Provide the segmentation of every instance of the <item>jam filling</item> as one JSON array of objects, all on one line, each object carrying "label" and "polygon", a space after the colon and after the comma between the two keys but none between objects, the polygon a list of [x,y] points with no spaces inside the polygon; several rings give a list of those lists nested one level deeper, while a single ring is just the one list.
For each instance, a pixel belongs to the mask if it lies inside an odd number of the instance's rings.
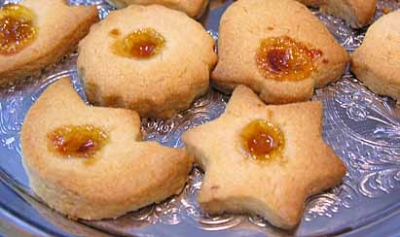
[{"label": "jam filling", "polygon": [[66,126],[58,128],[50,133],[48,136],[49,142],[49,149],[65,157],[80,158],[90,158],[92,157],[105,146],[108,141],[108,134],[101,128],[90,125],[83,125],[79,126]]},{"label": "jam filling", "polygon": [[309,77],[315,69],[314,62],[322,56],[322,51],[314,49],[310,49],[305,45],[290,38],[290,37],[285,36],[283,37],[273,37],[262,40],[256,54],[256,63],[259,70],[265,78],[276,80],[295,81],[299,81]]},{"label": "jam filling", "polygon": [[116,42],[113,46],[114,53],[124,57],[140,59],[148,59],[153,57],[157,55],[161,52],[165,45],[165,40],[163,36],[159,33],[153,29],[149,28],[144,28],[146,29],[141,29],[131,33],[122,39],[116,41]]},{"label": "jam filling", "polygon": [[37,29],[34,23],[36,17],[33,11],[28,8],[18,4],[8,4],[0,8],[0,55],[11,55],[19,52],[23,49],[29,45],[36,39],[37,35]]},{"label": "jam filling", "polygon": [[246,151],[250,154],[253,159],[258,160],[270,160],[274,159],[282,154],[282,151],[285,145],[285,141],[283,133],[280,128],[273,124],[266,121],[261,120],[257,120],[248,124],[243,130],[241,134],[242,145]]}]

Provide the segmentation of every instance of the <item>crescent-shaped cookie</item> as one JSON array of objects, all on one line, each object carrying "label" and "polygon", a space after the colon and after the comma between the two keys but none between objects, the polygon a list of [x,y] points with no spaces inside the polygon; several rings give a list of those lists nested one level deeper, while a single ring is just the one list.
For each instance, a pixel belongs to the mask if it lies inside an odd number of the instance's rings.
[{"label": "crescent-shaped cookie", "polygon": [[132,4],[136,4],[147,5],[158,4],[163,5],[172,9],[178,10],[184,12],[189,16],[193,18],[196,18],[201,16],[205,9],[209,1],[207,0],[106,0],[110,3],[120,8],[125,7]]},{"label": "crescent-shaped cookie", "polygon": [[309,100],[315,88],[320,88],[340,78],[344,71],[349,60],[349,56],[344,48],[340,46],[326,28],[304,5],[292,0],[239,0],[231,5],[222,16],[220,24],[218,46],[219,61],[212,74],[212,78],[218,87],[224,90],[230,91],[239,84],[243,84],[254,90],[266,103],[284,103]]},{"label": "crescent-shaped cookie", "polygon": [[362,45],[356,50],[352,56],[352,65],[351,69],[359,80],[363,81],[364,84],[374,92],[378,94],[390,96],[399,102],[400,98],[400,10],[388,14],[383,16],[370,26],[366,34]]},{"label": "crescent-shaped cookie", "polygon": [[121,109],[92,107],[85,104],[74,90],[68,78],[63,78],[48,87],[30,109],[27,114],[22,127],[21,137],[23,160],[24,165],[30,180],[30,185],[36,194],[52,208],[72,218],[79,218],[91,220],[106,218],[114,218],[152,203],[161,201],[172,195],[180,192],[184,185],[192,166],[192,159],[182,150],[165,147],[155,142],[141,141],[140,119],[135,111]]},{"label": "crescent-shaped cookie", "polygon": [[377,0],[297,0],[310,7],[320,7],[320,11],[343,18],[352,28],[361,28],[365,26],[370,24],[373,20],[377,4]]},{"label": "crescent-shaped cookie", "polygon": [[321,138],[322,116],[322,104],[318,102],[307,102],[276,106],[274,105],[267,106],[260,101],[256,94],[246,87],[238,86],[233,93],[226,110],[218,119],[192,129],[184,133],[182,138],[188,153],[194,156],[196,161],[205,171],[205,176],[197,200],[203,209],[212,214],[225,212],[234,213],[248,213],[260,215],[272,224],[281,228],[290,229],[295,227],[299,223],[306,198],[340,183],[346,172],[343,162],[338,158],[330,147]]},{"label": "crescent-shaped cookie", "polygon": [[130,108],[136,111],[143,117],[151,117],[170,118],[180,111],[189,108],[194,99],[202,95],[208,90],[210,72],[217,61],[217,57],[214,51],[214,40],[205,30],[201,24],[181,12],[158,5],[145,6],[137,5],[132,5],[126,8],[112,12],[107,18],[95,26],[79,45],[79,53],[77,65],[79,74],[83,80],[86,93],[89,101],[96,105]]},{"label": "crescent-shaped cookie", "polygon": [[43,68],[58,61],[66,54],[75,49],[80,39],[84,37],[89,31],[90,26],[94,23],[98,21],[98,12],[96,6],[68,6],[65,0],[25,0],[18,4],[10,4],[3,6],[0,10],[0,84],[4,84],[19,78],[23,78],[38,72]]}]

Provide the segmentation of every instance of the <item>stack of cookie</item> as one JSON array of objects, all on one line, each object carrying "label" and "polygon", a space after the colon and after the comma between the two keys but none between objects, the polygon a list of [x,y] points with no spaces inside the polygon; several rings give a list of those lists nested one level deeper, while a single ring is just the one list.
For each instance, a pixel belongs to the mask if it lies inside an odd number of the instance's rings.
[{"label": "stack of cookie", "polygon": [[[50,3],[39,0],[25,0],[20,4],[5,5],[0,11],[0,61],[9,62],[0,64],[0,82],[5,82],[30,75],[59,60],[61,56],[74,49],[79,40],[77,68],[89,102],[97,107],[88,106],[80,99],[67,78],[61,79],[47,89],[30,109],[23,124],[21,136],[23,159],[33,191],[54,209],[72,218],[93,219],[114,218],[166,198],[181,191],[192,168],[193,158],[205,171],[204,181],[197,200],[203,209],[212,214],[225,212],[258,214],[279,228],[292,229],[299,223],[306,198],[340,183],[346,172],[343,162],[323,140],[321,134],[323,108],[321,102],[309,102],[315,90],[341,78],[350,59],[345,49],[339,45],[323,24],[304,5],[294,0],[240,0],[232,3],[221,18],[218,45],[218,58],[214,48],[214,40],[194,18],[201,15],[209,1],[129,0],[108,0],[121,9],[111,12],[107,18],[97,23],[97,13],[94,7],[72,7],[59,0]],[[368,32],[363,46],[354,53],[352,70],[375,92],[400,98],[398,58],[400,34],[396,23],[400,17],[397,11],[381,19]],[[154,117],[167,119],[190,107],[194,100],[209,90],[210,77],[217,89],[227,93],[233,92],[224,114],[216,120],[185,132],[182,137],[186,149],[167,148],[153,142],[142,141],[139,117]],[[346,19],[352,27],[360,27],[370,23],[376,6],[373,0],[367,10],[360,8],[358,1],[299,1]],[[387,50],[374,51],[375,44],[380,44],[381,36],[394,43],[387,46]],[[52,25],[61,21],[59,17],[73,19],[73,23]],[[382,86],[377,80],[385,80]]]}]

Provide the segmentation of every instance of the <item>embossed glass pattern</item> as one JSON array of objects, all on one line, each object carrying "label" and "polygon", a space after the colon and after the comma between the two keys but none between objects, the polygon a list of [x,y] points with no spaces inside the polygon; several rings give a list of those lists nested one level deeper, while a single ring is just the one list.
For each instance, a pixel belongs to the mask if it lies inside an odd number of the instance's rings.
[{"label": "embossed glass pattern", "polygon": [[[336,234],[351,233],[357,234],[358,229],[400,210],[400,106],[389,98],[377,96],[364,87],[353,75],[347,72],[341,80],[317,91],[312,99],[324,101],[324,114],[323,137],[346,163],[348,171],[343,184],[311,198],[307,201],[302,221],[295,234],[301,236],[332,235]],[[83,235],[92,234],[92,229],[113,235],[130,236],[250,236],[266,235],[271,236],[294,234],[280,231],[272,227],[264,220],[258,216],[232,215],[209,216],[201,210],[195,199],[202,182],[203,173],[195,167],[189,179],[189,183],[179,196],[172,197],[160,204],[147,207],[114,220],[73,222],[54,212],[39,202],[28,186],[28,180],[21,163],[21,149],[19,137],[22,123],[26,112],[47,86],[59,78],[66,75],[71,76],[76,90],[85,99],[81,81],[77,76],[75,64],[77,54],[71,54],[61,62],[44,70],[41,74],[0,88],[0,179],[20,195],[36,209],[24,206],[24,211],[9,201],[13,194],[1,193],[0,207],[17,211],[20,218],[29,223],[54,234],[61,231],[75,235]],[[183,147],[180,135],[187,129],[217,118],[224,110],[229,97],[210,89],[210,92],[195,102],[192,107],[170,120],[144,119],[141,124],[147,140],[153,140],[172,147]],[[356,31],[351,29],[340,19],[314,11],[317,17],[321,19],[336,38],[350,53],[361,44],[366,29]],[[201,20],[211,35],[217,40],[220,15],[233,0],[223,1],[211,0],[210,9]],[[72,4],[94,4],[98,6],[100,17],[104,18],[113,8],[103,0],[68,0]],[[381,0],[378,5],[377,18],[382,15],[383,10],[400,8],[400,2],[395,0]],[[0,0],[0,4],[20,1],[4,1]]]}]

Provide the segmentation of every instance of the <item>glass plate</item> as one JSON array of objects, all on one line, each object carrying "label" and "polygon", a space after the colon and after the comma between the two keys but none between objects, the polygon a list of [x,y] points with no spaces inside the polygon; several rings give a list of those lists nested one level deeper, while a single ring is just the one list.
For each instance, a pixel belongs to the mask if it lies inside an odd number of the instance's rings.
[{"label": "glass plate", "polygon": [[[66,57],[59,63],[44,70],[40,75],[28,78],[0,89],[0,196],[0,230],[9,233],[30,233],[34,235],[61,236],[195,236],[290,236],[361,235],[366,236],[372,233],[376,236],[389,235],[400,235],[400,146],[400,106],[389,98],[376,96],[366,88],[347,71],[341,80],[317,91],[312,99],[324,101],[323,137],[347,165],[348,171],[342,185],[308,199],[301,224],[293,233],[285,232],[275,228],[258,216],[234,215],[209,216],[200,209],[195,197],[201,185],[203,174],[198,168],[194,168],[188,183],[181,195],[172,197],[160,204],[147,207],[114,220],[74,222],[51,210],[34,195],[28,185],[28,180],[21,164],[21,149],[19,137],[22,122],[28,109],[48,85],[63,76],[71,76],[76,90],[85,99],[81,81],[77,75],[75,66],[77,55],[74,53]],[[191,108],[170,120],[143,119],[142,128],[146,135],[146,140],[154,140],[171,147],[183,147],[179,136],[187,129],[217,118],[224,110],[229,98],[211,89],[209,93],[196,101]],[[346,26],[343,20],[322,14],[313,9],[316,16],[324,22],[330,31],[350,53],[361,44],[366,29],[355,31]],[[211,0],[208,10],[200,20],[212,36],[217,40],[220,15],[233,1]],[[98,6],[100,18],[104,18],[113,8],[102,0],[70,0],[70,4],[94,4]],[[379,1],[376,19],[385,11],[400,8],[400,2],[396,0]],[[0,1],[0,4],[19,1]]]}]

